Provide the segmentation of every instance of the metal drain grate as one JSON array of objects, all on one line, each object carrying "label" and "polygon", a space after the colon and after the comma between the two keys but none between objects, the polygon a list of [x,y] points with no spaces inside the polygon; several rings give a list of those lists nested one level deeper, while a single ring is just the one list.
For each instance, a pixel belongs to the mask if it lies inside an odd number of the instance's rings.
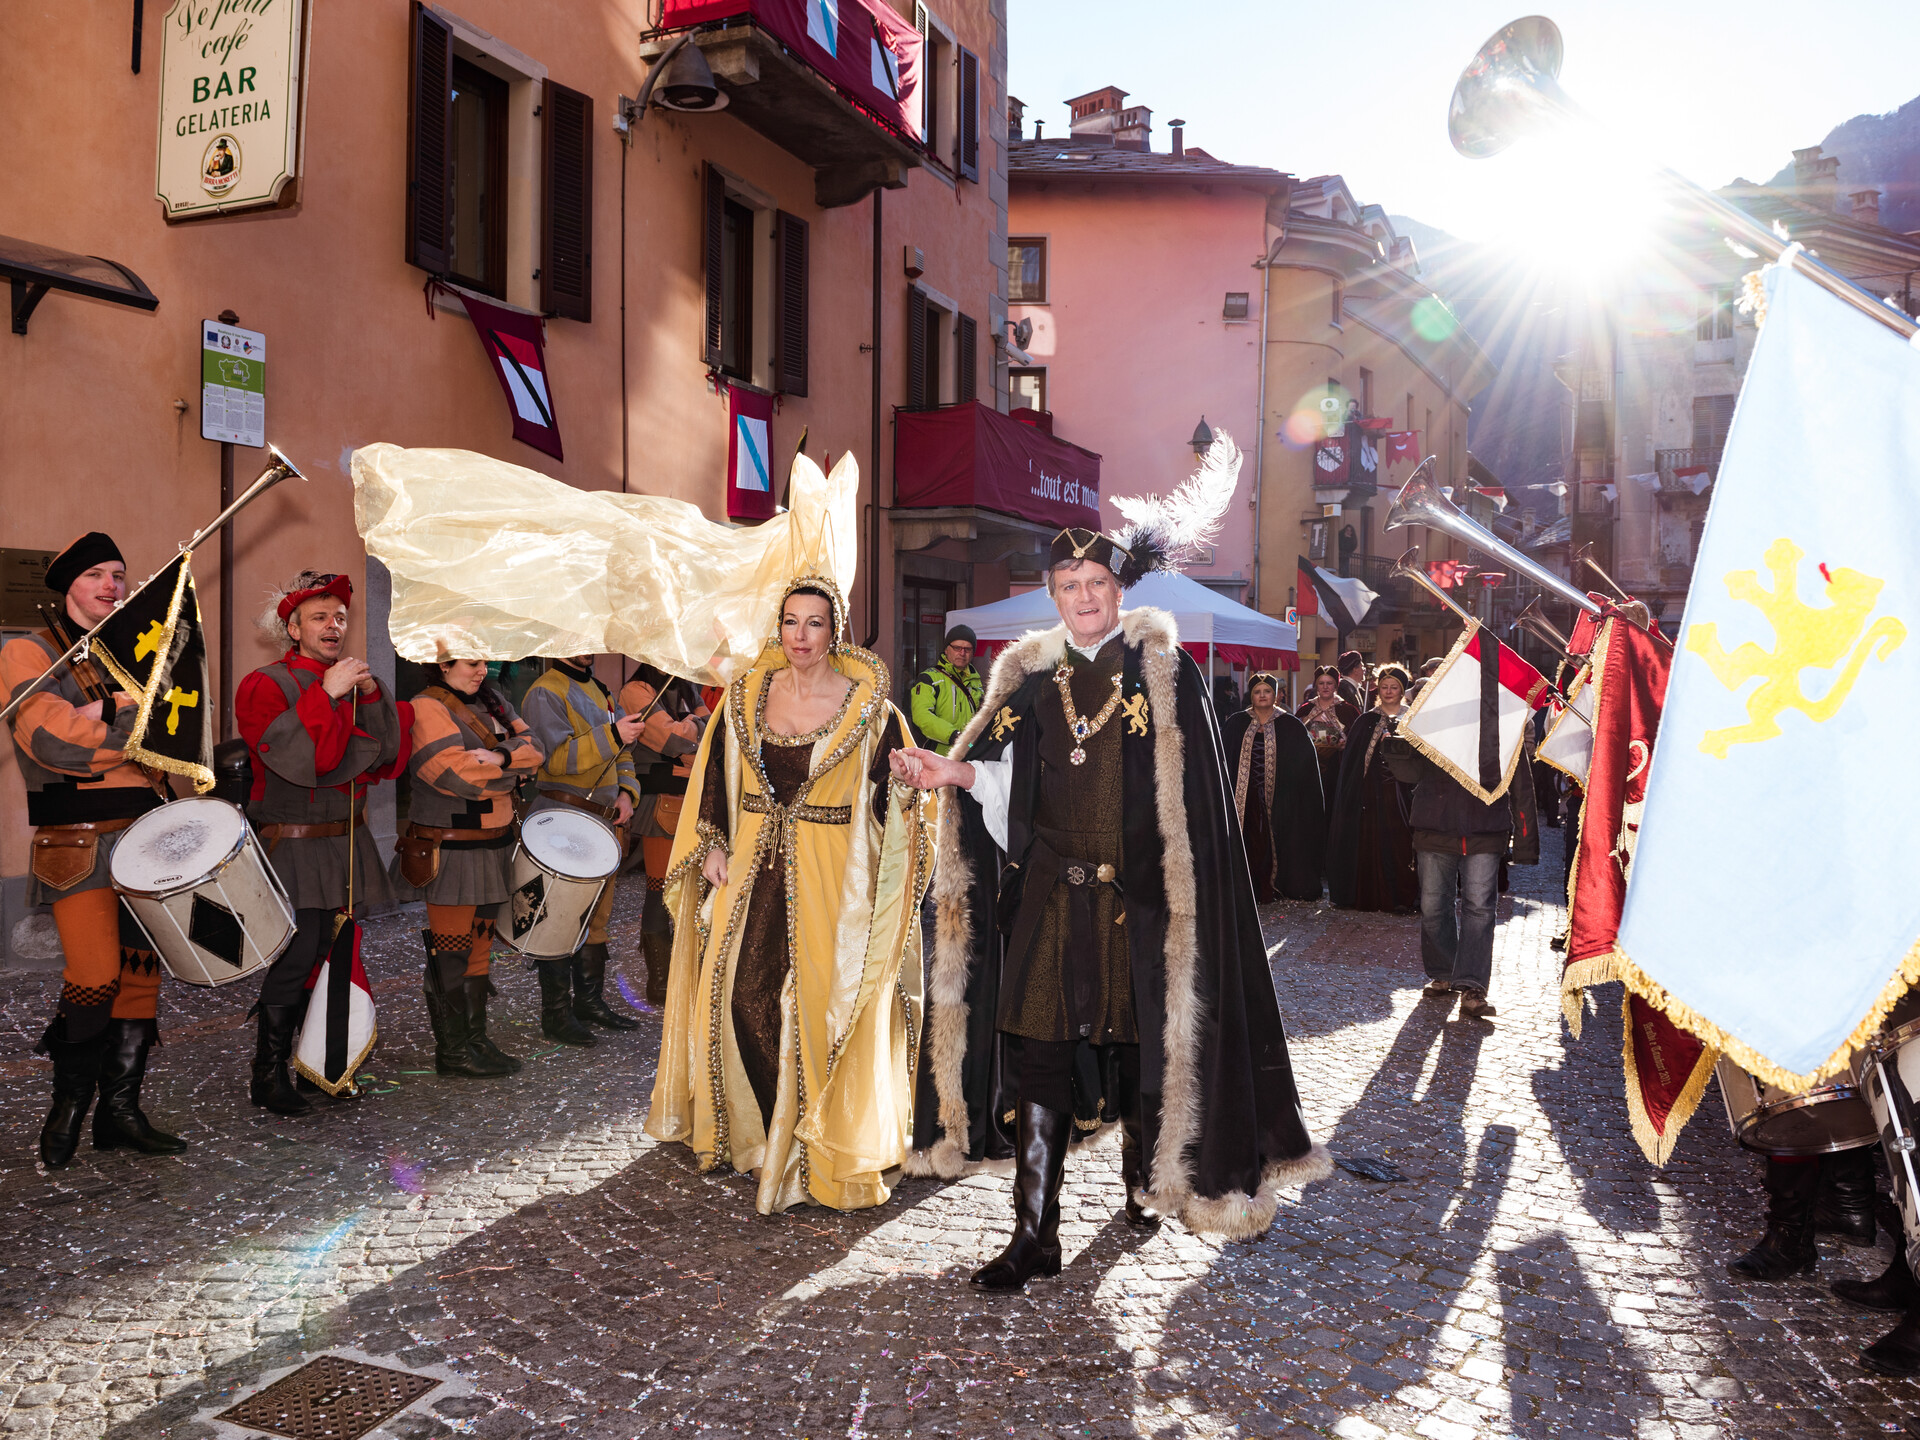
[{"label": "metal drain grate", "polygon": [[435,1378],[323,1355],[213,1418],[218,1420],[263,1431],[292,1440],[357,1440],[442,1382]]}]

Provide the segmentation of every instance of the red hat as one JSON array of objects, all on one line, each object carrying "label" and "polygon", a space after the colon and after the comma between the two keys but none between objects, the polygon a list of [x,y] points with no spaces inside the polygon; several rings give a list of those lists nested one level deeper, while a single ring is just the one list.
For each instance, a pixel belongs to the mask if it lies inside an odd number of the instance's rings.
[{"label": "red hat", "polygon": [[277,606],[277,614],[284,623],[304,601],[323,596],[330,596],[337,599],[344,605],[351,606],[353,590],[350,580],[346,575],[339,574],[323,577],[314,577],[322,582],[307,588],[292,590],[282,597]]}]

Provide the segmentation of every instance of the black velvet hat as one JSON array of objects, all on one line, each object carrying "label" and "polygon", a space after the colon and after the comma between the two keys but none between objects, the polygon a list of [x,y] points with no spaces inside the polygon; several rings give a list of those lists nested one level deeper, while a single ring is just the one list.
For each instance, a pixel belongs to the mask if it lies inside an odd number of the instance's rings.
[{"label": "black velvet hat", "polygon": [[50,563],[45,579],[48,588],[63,596],[79,576],[97,565],[112,562],[125,563],[124,557],[113,540],[106,534],[97,531],[86,533],[74,541]]}]

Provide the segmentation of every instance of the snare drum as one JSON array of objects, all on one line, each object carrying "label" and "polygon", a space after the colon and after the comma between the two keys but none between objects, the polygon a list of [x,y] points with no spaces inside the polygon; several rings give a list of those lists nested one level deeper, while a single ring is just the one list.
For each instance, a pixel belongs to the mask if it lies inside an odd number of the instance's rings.
[{"label": "snare drum", "polygon": [[521,823],[519,839],[511,859],[510,923],[502,938],[515,949],[534,958],[552,959],[570,956],[579,948],[592,912],[622,860],[622,848],[615,830],[597,818],[577,809],[552,808],[530,813]]},{"label": "snare drum", "polygon": [[1920,1019],[1911,1019],[1882,1031],[1856,1059],[1854,1075],[1877,1123],[1909,1247],[1920,1248],[1920,1159],[1915,1156],[1920,1144],[1920,1048]]},{"label": "snare drum", "polygon": [[1801,1092],[1790,1092],[1760,1081],[1723,1055],[1715,1068],[1732,1132],[1741,1145],[1762,1153],[1787,1157],[1823,1155],[1871,1145],[1879,1139],[1879,1130],[1866,1099],[1850,1077],[1843,1076]]},{"label": "snare drum", "polygon": [[295,915],[255,833],[238,806],[210,795],[174,800],[143,815],[122,834],[109,862],[111,881],[174,979],[193,985],[220,986],[257,974],[285,950],[295,932]]}]

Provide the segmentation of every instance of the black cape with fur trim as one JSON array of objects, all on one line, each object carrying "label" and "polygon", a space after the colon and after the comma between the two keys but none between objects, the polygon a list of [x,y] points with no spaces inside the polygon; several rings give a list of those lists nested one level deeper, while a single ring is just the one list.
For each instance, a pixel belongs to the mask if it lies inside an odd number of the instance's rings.
[{"label": "black cape with fur trim", "polygon": [[[1124,615],[1123,694],[1147,696],[1146,734],[1124,720],[1122,770],[1126,799],[1124,887],[1143,1094],[1159,1096],[1159,1125],[1149,1153],[1145,1201],[1197,1230],[1248,1239],[1269,1228],[1281,1187],[1324,1177],[1332,1168],[1326,1149],[1312,1142],[1302,1115],[1213,714],[1198,667],[1179,647],[1172,616],[1143,608]],[[936,878],[936,940],[930,973],[927,1060],[941,1137],[928,1147],[929,1128],[916,1125],[916,1169],[956,1177],[995,1155],[995,1071],[982,1046],[998,1044],[975,964],[997,956],[987,899],[998,859],[967,799],[943,807]],[[1037,793],[1038,755],[1018,742],[1036,707],[1054,694],[1051,676],[1066,648],[1064,626],[1016,642],[996,662],[983,704],[953,753],[990,761],[1015,748],[1008,828],[1009,859],[1024,854]]]},{"label": "black cape with fur trim", "polygon": [[[1275,865],[1274,884],[1283,897],[1309,901],[1321,899],[1327,800],[1323,795],[1318,755],[1302,721],[1283,708],[1276,708],[1274,720],[1276,774],[1270,813],[1270,831]],[[1252,724],[1252,710],[1242,710],[1226,718],[1221,725],[1223,777],[1230,797],[1233,791],[1241,747]]]}]

